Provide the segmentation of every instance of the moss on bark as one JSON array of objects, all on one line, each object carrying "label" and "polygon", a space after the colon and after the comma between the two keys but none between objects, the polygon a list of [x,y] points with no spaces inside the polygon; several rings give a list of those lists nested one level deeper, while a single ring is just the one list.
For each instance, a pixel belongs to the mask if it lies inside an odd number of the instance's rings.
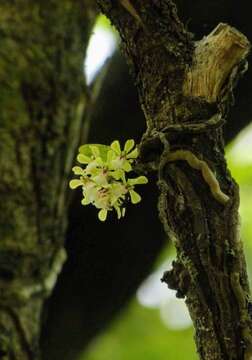
[{"label": "moss on bark", "polygon": [[73,157],[77,147],[82,118],[81,113],[85,107],[86,95],[83,65],[85,50],[95,15],[92,2],[82,1],[36,1],[17,0],[0,4],[0,82],[1,86],[0,101],[0,167],[1,171],[0,186],[0,288],[1,292],[0,307],[0,349],[1,359],[37,359],[39,355],[38,342],[39,338],[41,309],[45,299],[50,293],[53,287],[59,270],[65,259],[63,247],[66,226],[67,206],[67,182]]}]

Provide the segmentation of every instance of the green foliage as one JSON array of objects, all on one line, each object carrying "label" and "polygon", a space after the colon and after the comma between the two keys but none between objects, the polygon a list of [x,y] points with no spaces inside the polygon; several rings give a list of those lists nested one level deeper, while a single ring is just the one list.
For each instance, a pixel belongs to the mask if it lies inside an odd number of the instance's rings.
[{"label": "green foliage", "polygon": [[141,176],[134,178],[127,178],[127,174],[132,171],[132,165],[138,156],[138,152],[133,139],[126,141],[123,150],[121,150],[120,143],[116,140],[109,146],[97,144],[90,144],[84,145],[79,148],[79,153],[76,160],[85,167],[76,166],[72,168],[75,175],[79,176],[79,179],[74,179],[70,181],[70,188],[74,189],[80,186],[83,192],[83,197],[82,204],[85,205],[93,204],[96,208],[100,209],[98,216],[99,220],[106,221],[108,211],[116,210],[118,219],[124,217],[126,209],[125,204],[127,200],[131,200],[132,204],[136,204],[141,201],[141,197],[134,189],[136,185],[148,183],[146,176]]},{"label": "green foliage", "polygon": [[168,329],[160,320],[159,309],[148,309],[143,307],[134,300],[126,312],[108,328],[106,332],[91,343],[86,353],[81,356],[79,360],[165,360],[169,359],[174,360],[196,360],[197,358],[195,346],[193,340],[193,335],[194,331],[192,327],[188,329],[180,331],[173,331]]}]

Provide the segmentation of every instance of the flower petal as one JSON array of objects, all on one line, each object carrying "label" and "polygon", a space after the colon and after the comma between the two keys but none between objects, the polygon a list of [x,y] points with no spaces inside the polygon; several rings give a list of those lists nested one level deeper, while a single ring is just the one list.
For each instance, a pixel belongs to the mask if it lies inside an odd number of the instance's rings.
[{"label": "flower petal", "polygon": [[124,176],[124,171],[120,169],[110,172],[110,174],[115,180],[119,180],[123,178]]},{"label": "flower petal", "polygon": [[117,213],[117,218],[120,219],[121,217],[121,210],[119,206],[114,206],[115,209]]},{"label": "flower petal", "polygon": [[105,166],[104,165],[104,163],[101,157],[97,157],[95,160],[96,164],[101,167]]},{"label": "flower petal", "polygon": [[126,160],[125,160],[122,167],[125,172],[128,172],[132,170],[132,167],[130,163]]},{"label": "flower petal", "polygon": [[86,205],[90,204],[92,202],[86,198],[83,198],[81,202],[81,204],[85,206]]},{"label": "flower petal", "polygon": [[98,214],[98,217],[100,221],[105,221],[107,217],[107,210],[105,209],[101,209]]},{"label": "flower petal", "polygon": [[77,159],[78,162],[82,164],[89,164],[91,161],[91,159],[87,156],[83,154],[78,154]]},{"label": "flower petal", "polygon": [[132,139],[128,139],[130,140],[127,140],[124,147],[124,151],[127,153],[129,153],[133,148],[135,144],[134,140]]},{"label": "flower petal", "polygon": [[100,186],[104,186],[108,185],[107,177],[108,176],[102,173],[99,173],[101,174],[92,177],[92,179],[96,184]]},{"label": "flower petal", "polygon": [[76,166],[72,168],[72,172],[73,171],[75,175],[84,175],[85,173],[84,169],[80,168],[82,167]]},{"label": "flower petal", "polygon": [[138,157],[139,153],[139,152],[137,148],[134,149],[134,150],[127,154],[127,158],[130,159],[134,159]]},{"label": "flower petal", "polygon": [[121,153],[121,150],[119,141],[117,140],[116,140],[112,142],[110,146],[113,151],[118,155],[122,154]]},{"label": "flower petal", "polygon": [[141,197],[138,193],[133,190],[131,190],[129,191],[130,195],[131,201],[133,204],[136,204],[140,202],[141,201]]},{"label": "flower petal", "polygon": [[92,155],[91,150],[89,144],[85,144],[79,147],[79,153],[83,154],[89,157],[93,156]]},{"label": "flower petal", "polygon": [[77,188],[79,186],[83,186],[83,182],[81,180],[77,179],[74,179],[70,181],[69,184],[70,188],[73,189]]},{"label": "flower petal", "polygon": [[90,150],[91,148],[92,153],[95,157],[99,157],[100,155],[100,151],[98,147],[94,145],[90,145]]},{"label": "flower petal", "polygon": [[108,165],[115,157],[114,151],[110,150],[107,152],[107,159]]},{"label": "flower petal", "polygon": [[133,184],[133,186],[139,184],[144,184],[148,183],[148,179],[144,176],[140,176],[134,179],[128,179],[127,183],[132,186]]},{"label": "flower petal", "polygon": [[126,179],[125,173],[123,170],[122,173],[121,179],[123,184],[126,185],[127,184]]}]

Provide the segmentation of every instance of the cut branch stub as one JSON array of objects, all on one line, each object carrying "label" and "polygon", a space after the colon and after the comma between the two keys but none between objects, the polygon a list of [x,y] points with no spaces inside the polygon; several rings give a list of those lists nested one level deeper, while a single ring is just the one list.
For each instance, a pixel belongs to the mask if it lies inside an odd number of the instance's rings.
[{"label": "cut branch stub", "polygon": [[207,36],[197,43],[193,59],[193,64],[186,75],[183,88],[185,96],[196,97],[201,97],[210,103],[215,103],[218,99],[224,84],[232,71],[240,62],[246,58],[250,48],[250,44],[247,38],[240,32],[234,28],[226,24],[221,23]]}]

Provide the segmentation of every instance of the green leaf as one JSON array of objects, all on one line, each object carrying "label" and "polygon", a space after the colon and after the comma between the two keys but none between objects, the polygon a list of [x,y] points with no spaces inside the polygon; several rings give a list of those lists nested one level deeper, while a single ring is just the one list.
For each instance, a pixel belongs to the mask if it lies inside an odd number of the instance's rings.
[{"label": "green leaf", "polygon": [[105,221],[107,217],[107,210],[105,209],[101,209],[98,214],[98,217],[100,221]]},{"label": "green leaf", "polygon": [[70,181],[69,184],[70,188],[73,189],[77,188],[79,186],[83,186],[83,182],[81,180],[77,179],[74,179]]},{"label": "green leaf", "polygon": [[127,153],[131,151],[133,148],[135,144],[134,140],[132,139],[128,139],[130,140],[127,140],[124,147],[124,151]]},{"label": "green leaf", "polygon": [[129,191],[130,195],[131,201],[133,204],[136,204],[140,202],[141,201],[141,197],[138,193],[133,190],[131,190]]},{"label": "green leaf", "polygon": [[121,153],[121,150],[119,141],[117,140],[116,140],[112,142],[110,146],[113,151],[118,155],[122,154]]}]

